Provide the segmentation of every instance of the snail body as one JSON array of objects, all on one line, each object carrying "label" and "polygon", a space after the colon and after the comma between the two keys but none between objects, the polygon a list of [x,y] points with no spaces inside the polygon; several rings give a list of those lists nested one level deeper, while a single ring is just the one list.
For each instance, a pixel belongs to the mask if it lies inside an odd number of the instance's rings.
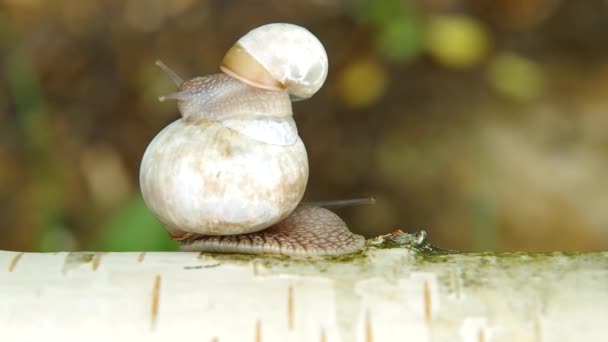
[{"label": "snail body", "polygon": [[[364,237],[352,234],[338,216],[325,209],[300,204],[308,179],[308,161],[305,147],[298,134],[292,115],[291,100],[308,98],[321,87],[327,73],[327,57],[321,43],[307,30],[291,24],[269,24],[251,31],[228,51],[221,68],[224,73],[195,78],[185,82],[162,63],[158,62],[179,87],[178,92],[164,96],[159,99],[176,99],[182,117],[166,127],[152,140],[143,156],[140,171],[140,183],[143,197],[148,207],[163,224],[173,239],[182,241],[182,250],[309,255],[338,254],[351,252],[363,247]],[[282,42],[284,54],[273,59],[270,53],[278,51],[275,42]],[[312,52],[314,56],[303,63],[301,56]],[[264,41],[273,43],[266,47]]]}]

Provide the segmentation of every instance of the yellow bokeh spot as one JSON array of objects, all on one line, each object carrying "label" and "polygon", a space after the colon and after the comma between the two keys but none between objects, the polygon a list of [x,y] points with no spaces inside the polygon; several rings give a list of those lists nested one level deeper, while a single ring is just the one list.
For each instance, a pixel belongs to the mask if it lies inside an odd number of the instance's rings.
[{"label": "yellow bokeh spot", "polygon": [[459,69],[469,68],[480,63],[487,54],[489,43],[489,36],[484,26],[479,22],[469,17],[458,15],[435,15],[430,18],[427,24],[427,47],[429,54],[435,58],[438,62],[448,67]]},{"label": "yellow bokeh spot", "polygon": [[488,79],[490,83],[496,91],[507,97],[518,100],[528,100],[536,98],[542,93],[544,86],[544,77],[541,69],[537,63],[524,57],[511,53],[503,53],[494,58],[489,65],[488,70]]},{"label": "yellow bokeh spot", "polygon": [[339,79],[340,94],[344,103],[355,108],[365,107],[376,103],[384,94],[386,90],[388,79],[385,69],[375,60],[367,59],[356,61],[348,65],[343,71]]}]

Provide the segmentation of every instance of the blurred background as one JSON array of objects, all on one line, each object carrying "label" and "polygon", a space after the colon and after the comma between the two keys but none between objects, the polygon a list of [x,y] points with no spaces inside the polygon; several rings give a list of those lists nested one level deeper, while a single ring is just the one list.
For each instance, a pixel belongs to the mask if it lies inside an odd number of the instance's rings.
[{"label": "blurred background", "polygon": [[572,1],[548,0],[416,0],[352,1],[330,0],[299,1],[89,0],[0,0],[0,249],[31,251],[88,250],[171,250],[177,248],[142,202],[138,186],[138,168],[144,150],[156,133],[179,116],[174,102],[157,102],[158,96],[175,90],[173,83],[153,62],[159,58],[185,78],[219,72],[218,65],[225,51],[248,30],[268,22],[290,22],[305,26],[323,41],[331,61],[327,84],[312,99],[294,104],[295,118],[309,153],[311,175],[306,195],[307,200],[339,199],[375,195],[378,204],[338,210],[352,229],[369,237],[399,228],[408,231],[426,230],[434,244],[447,249],[507,251],[593,251],[608,250],[608,2],[604,0]]}]

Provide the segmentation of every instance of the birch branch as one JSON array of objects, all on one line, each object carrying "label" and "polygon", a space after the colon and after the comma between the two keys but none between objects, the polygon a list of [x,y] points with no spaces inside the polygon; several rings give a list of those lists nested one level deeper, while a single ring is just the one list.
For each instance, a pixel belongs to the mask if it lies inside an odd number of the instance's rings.
[{"label": "birch branch", "polygon": [[569,254],[559,253],[534,254],[526,253],[481,254],[451,253],[438,251],[424,241],[424,234],[395,234],[369,241],[365,251],[352,255],[328,258],[297,258],[181,252],[102,253],[86,252],[36,253],[0,251],[0,341],[202,341],[206,342],[245,341],[362,341],[601,341],[608,335],[608,253]]}]

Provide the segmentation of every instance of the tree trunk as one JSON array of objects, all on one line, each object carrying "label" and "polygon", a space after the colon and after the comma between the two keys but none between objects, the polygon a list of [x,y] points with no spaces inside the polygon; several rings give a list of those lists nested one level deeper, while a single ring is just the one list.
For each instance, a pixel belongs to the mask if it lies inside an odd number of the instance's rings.
[{"label": "tree trunk", "polygon": [[256,255],[142,252],[122,253],[65,252],[45,254],[12,252],[0,252],[0,341],[214,341],[325,341],[598,341],[608,339],[608,252],[581,254],[549,253],[460,253],[440,251],[427,244],[422,233],[410,235],[396,232],[370,241],[364,251],[346,256],[321,258],[296,258]]}]

